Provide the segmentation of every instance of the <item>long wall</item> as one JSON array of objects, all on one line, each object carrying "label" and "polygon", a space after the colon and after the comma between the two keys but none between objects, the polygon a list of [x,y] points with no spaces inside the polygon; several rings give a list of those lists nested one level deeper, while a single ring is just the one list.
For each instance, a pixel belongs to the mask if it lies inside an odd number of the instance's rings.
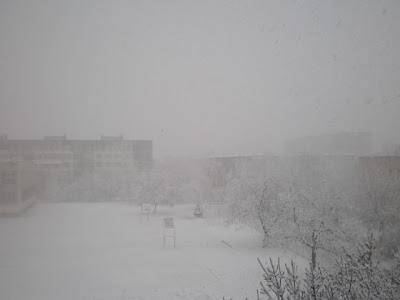
[{"label": "long wall", "polygon": [[0,136],[0,161],[32,161],[39,167],[47,172],[53,180],[59,183],[68,183],[88,173],[116,172],[128,174],[136,169],[151,169],[153,160],[151,140],[126,140],[121,136],[113,137],[103,136],[97,140],[71,140],[64,136],[51,136],[45,137],[41,140],[26,140],[10,139],[6,136]]}]

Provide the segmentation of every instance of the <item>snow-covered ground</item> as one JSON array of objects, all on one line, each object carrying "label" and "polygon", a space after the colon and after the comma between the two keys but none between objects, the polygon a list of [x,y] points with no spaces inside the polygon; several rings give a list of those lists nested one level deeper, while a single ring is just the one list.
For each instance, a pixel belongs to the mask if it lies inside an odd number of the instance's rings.
[{"label": "snow-covered ground", "polygon": [[[261,238],[257,232],[243,228],[225,227],[222,218],[212,217],[198,219],[193,217],[193,205],[184,205],[172,207],[158,207],[158,213],[150,216],[150,220],[140,220],[140,207],[125,203],[40,203],[23,216],[12,218],[0,218],[0,299],[80,299],[84,300],[117,299],[213,299],[232,298],[236,300],[254,299],[263,273],[257,262],[257,256],[265,260],[270,256],[283,255],[277,251],[266,251],[259,248]],[[163,247],[162,217],[173,217],[176,229],[177,245],[174,249],[172,239],[167,240],[167,246]]]}]

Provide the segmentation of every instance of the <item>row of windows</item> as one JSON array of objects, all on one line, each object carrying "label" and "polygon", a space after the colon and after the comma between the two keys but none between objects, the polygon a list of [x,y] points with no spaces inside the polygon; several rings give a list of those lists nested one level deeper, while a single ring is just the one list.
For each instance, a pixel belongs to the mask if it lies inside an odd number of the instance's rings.
[{"label": "row of windows", "polygon": [[68,151],[72,149],[68,146],[67,146],[60,144],[53,144],[51,145],[38,145],[33,147],[34,150],[37,151]]},{"label": "row of windows", "polygon": [[109,145],[111,146],[106,146],[104,147],[104,151],[111,152],[121,151],[125,150],[128,151],[132,149],[133,148],[129,145],[123,145],[125,146],[117,145]]},{"label": "row of windows", "polygon": [[[130,143],[132,142],[125,143],[110,141],[111,142],[103,141],[99,143],[87,141],[87,143],[71,144],[67,144],[63,141],[52,141],[54,142],[34,145],[33,148],[36,151],[49,151],[49,150],[53,151],[57,150],[64,151],[71,151],[72,149],[76,149],[88,151],[92,150],[109,151],[113,152],[116,151],[130,151],[133,149],[147,149],[151,148],[148,143],[142,144]],[[25,148],[30,148],[28,144]]]},{"label": "row of windows", "polygon": [[57,174],[57,182],[60,184],[70,182],[72,179],[72,174],[71,174],[67,172],[65,172]]},{"label": "row of windows", "polygon": [[2,191],[0,195],[0,203],[3,204],[10,204],[16,202],[16,195],[14,191]]},{"label": "row of windows", "polygon": [[41,168],[49,170],[58,169],[65,169],[72,168],[72,164],[68,163],[61,163],[59,164],[39,164]]},{"label": "row of windows", "polygon": [[128,162],[96,162],[95,165],[97,167],[125,167],[132,166],[132,162],[130,161]]},{"label": "row of windows", "polygon": [[97,153],[95,156],[95,158],[99,160],[106,159],[110,160],[112,159],[116,159],[125,158],[130,159],[132,156],[132,154],[128,153],[119,153],[113,154],[109,153],[105,154],[101,153]]},{"label": "row of windows", "polygon": [[68,160],[72,160],[73,158],[73,157],[72,153],[39,153],[35,155],[36,160],[37,159],[51,159]]},{"label": "row of windows", "polygon": [[17,176],[15,172],[2,172],[1,175],[1,183],[4,184],[15,184],[17,180]]}]

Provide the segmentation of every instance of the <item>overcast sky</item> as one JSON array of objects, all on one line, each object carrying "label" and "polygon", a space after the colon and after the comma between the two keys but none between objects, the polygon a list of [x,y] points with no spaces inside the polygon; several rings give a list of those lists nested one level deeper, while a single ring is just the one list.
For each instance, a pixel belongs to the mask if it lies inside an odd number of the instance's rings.
[{"label": "overcast sky", "polygon": [[114,1],[30,1],[0,1],[0,133],[8,134],[9,138],[40,138],[45,135],[64,135],[76,139],[96,139],[103,135],[122,135],[128,139],[153,139],[155,158],[170,155],[197,155],[277,152],[281,150],[283,141],[291,137],[348,131],[371,131],[378,141],[400,143],[400,0],[273,1],[220,1],[216,0],[186,1]]}]

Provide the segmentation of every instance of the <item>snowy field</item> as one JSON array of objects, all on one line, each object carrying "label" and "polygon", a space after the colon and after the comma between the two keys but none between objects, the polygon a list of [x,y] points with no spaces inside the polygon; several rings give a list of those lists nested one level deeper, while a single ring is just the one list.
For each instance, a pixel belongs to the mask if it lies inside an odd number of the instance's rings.
[{"label": "snowy field", "polygon": [[[236,300],[254,299],[263,273],[257,262],[257,256],[265,260],[270,256],[283,255],[277,251],[268,251],[258,248],[261,238],[258,233],[248,229],[233,227],[225,227],[222,219],[215,216],[202,219],[193,218],[193,205],[185,205],[172,207],[159,207],[157,214],[151,215],[149,221],[143,219],[140,223],[140,207],[123,203],[97,203],[93,204],[73,203],[41,203],[20,217],[0,218],[0,299],[97,299],[213,299],[232,298]],[[177,245],[173,248],[173,240],[169,239],[163,248],[162,217],[173,217],[176,229]]]}]

